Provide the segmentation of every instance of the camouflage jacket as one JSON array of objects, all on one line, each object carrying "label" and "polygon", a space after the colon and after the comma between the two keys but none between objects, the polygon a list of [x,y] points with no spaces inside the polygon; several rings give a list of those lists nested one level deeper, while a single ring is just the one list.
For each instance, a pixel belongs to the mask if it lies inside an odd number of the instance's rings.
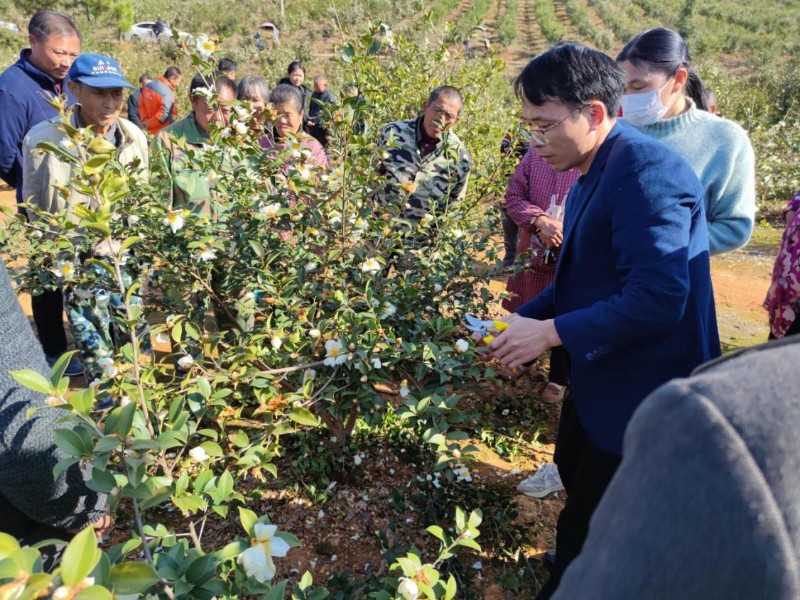
[{"label": "camouflage jacket", "polygon": [[155,160],[164,164],[171,181],[169,204],[174,207],[181,206],[207,214],[211,212],[210,202],[212,198],[213,183],[209,179],[209,174],[199,167],[200,157],[209,148],[209,138],[198,126],[192,112],[188,116],[174,123],[160,132],[153,138],[152,147]]},{"label": "camouflage jacket", "polygon": [[395,202],[404,207],[402,217],[417,220],[429,213],[441,212],[449,202],[461,200],[465,195],[471,163],[471,157],[460,139],[451,131],[446,132],[433,150],[423,156],[421,149],[422,133],[422,116],[411,120],[393,122],[383,128],[378,142],[380,154],[377,171],[386,178],[386,183],[376,192],[380,201],[386,203]]}]

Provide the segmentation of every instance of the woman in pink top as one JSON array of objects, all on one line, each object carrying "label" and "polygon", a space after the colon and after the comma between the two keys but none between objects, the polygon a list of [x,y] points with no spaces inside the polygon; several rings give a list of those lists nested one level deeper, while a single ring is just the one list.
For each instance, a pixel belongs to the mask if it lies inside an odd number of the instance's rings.
[{"label": "woman in pink top", "polygon": [[[504,308],[512,312],[539,294],[554,281],[558,255],[563,239],[562,225],[564,204],[570,189],[581,174],[575,169],[565,172],[554,171],[549,164],[539,157],[535,148],[531,148],[521,160],[506,190],[505,203],[507,211],[519,228],[518,255],[527,250],[531,250],[530,269],[509,280],[507,289],[517,295],[503,303]],[[569,380],[569,358],[562,346],[551,350],[549,382],[542,396],[543,401],[553,403],[563,399]]]},{"label": "woman in pink top", "polygon": [[792,199],[782,212],[781,216],[786,224],[780,247],[774,264],[772,280],[764,305],[769,314],[770,330],[769,339],[775,339],[800,333],[800,273],[800,191]]},{"label": "woman in pink top", "polygon": [[273,137],[267,136],[260,139],[261,147],[282,151],[292,147],[292,143],[295,139],[301,148],[300,155],[306,154],[311,165],[324,169],[328,168],[328,159],[322,146],[317,140],[302,130],[304,112],[301,95],[294,86],[286,84],[279,84],[271,93],[269,99],[277,113],[277,118],[273,126]]}]

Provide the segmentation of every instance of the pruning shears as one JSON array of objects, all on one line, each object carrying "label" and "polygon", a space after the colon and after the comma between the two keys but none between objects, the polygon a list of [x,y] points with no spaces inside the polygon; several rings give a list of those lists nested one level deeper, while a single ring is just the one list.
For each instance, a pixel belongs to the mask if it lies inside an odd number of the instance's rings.
[{"label": "pruning shears", "polygon": [[495,320],[481,320],[471,315],[466,315],[467,327],[470,331],[481,334],[483,343],[488,344],[494,340],[494,335],[490,333],[490,329],[500,333],[509,327],[507,322]]}]

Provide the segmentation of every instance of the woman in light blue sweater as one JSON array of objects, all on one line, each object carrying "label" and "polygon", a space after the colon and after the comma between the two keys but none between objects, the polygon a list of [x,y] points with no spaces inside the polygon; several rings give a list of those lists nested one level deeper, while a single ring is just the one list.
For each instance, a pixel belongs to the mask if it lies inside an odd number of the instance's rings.
[{"label": "woman in light blue sweater", "polygon": [[746,132],[737,124],[707,112],[705,88],[691,63],[686,44],[679,34],[665,28],[654,28],[637,35],[620,52],[616,60],[629,78],[622,101],[623,123],[627,122],[652,137],[658,139],[681,155],[692,167],[705,189],[705,207],[708,224],[711,255],[743,247],[750,238],[755,220],[755,168],[753,151]]}]

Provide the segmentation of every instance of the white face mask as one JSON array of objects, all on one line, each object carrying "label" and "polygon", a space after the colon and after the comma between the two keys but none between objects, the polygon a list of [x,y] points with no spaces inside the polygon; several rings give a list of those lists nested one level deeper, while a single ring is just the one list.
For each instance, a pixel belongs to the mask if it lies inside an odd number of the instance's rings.
[{"label": "white face mask", "polygon": [[660,120],[669,109],[672,103],[665,106],[661,100],[660,95],[664,88],[671,82],[671,77],[660,89],[647,92],[632,94],[626,94],[622,96],[621,101],[623,116],[626,120],[634,125],[641,126],[652,124]]}]

